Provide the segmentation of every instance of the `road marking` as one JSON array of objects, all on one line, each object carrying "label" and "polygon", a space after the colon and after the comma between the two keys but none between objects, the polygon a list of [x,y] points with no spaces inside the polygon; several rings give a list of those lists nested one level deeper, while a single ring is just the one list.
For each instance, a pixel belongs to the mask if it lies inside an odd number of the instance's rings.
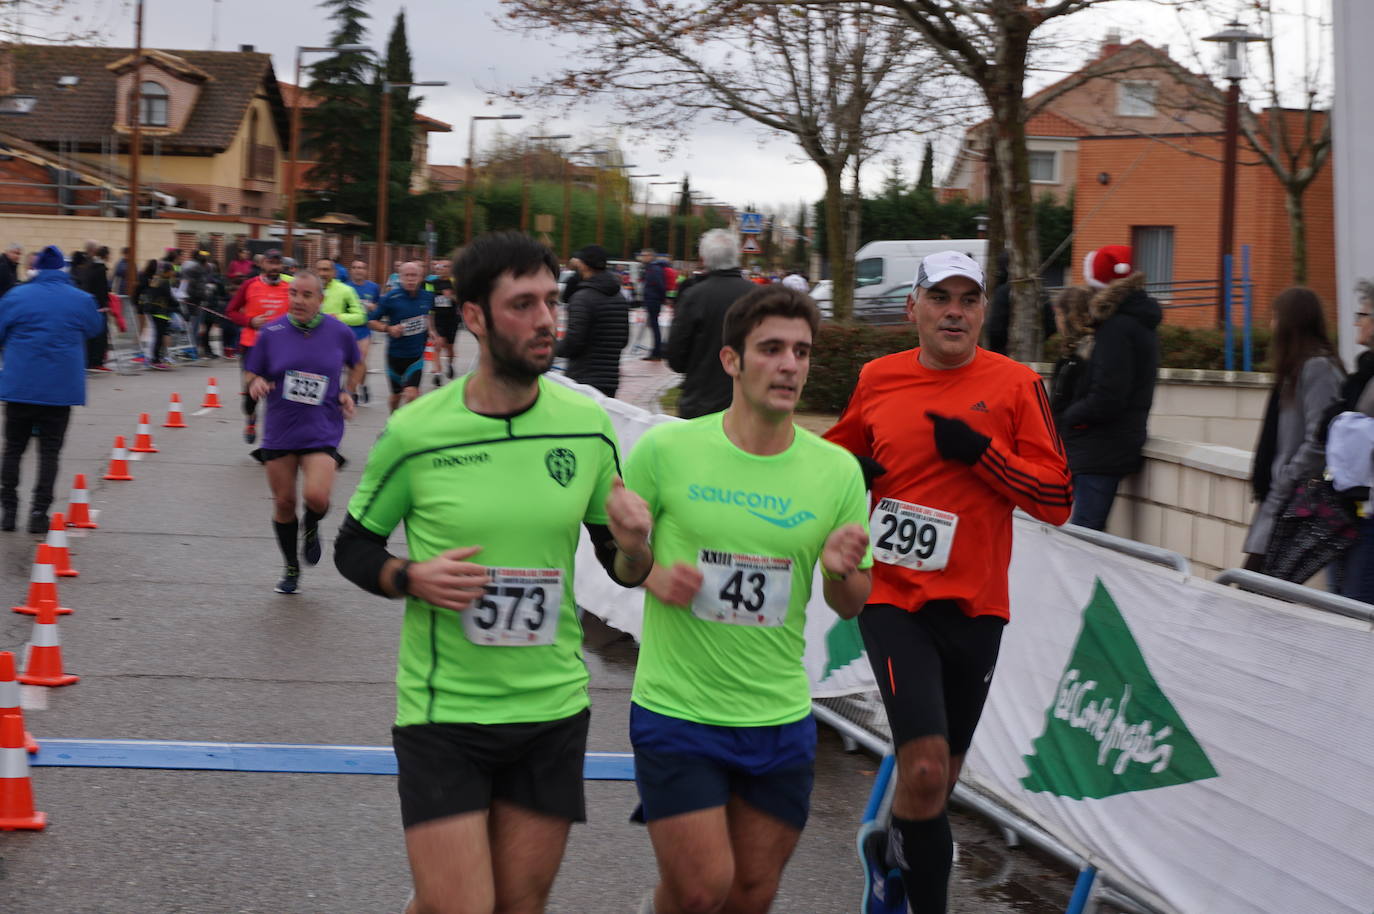
[{"label": "road marking", "polygon": [[[41,739],[39,752],[29,760],[32,766],[161,769],[255,772],[395,775],[397,769],[393,750],[389,747],[118,740]],[[591,780],[634,780],[632,753],[606,752],[587,752],[584,764],[584,778]]]}]

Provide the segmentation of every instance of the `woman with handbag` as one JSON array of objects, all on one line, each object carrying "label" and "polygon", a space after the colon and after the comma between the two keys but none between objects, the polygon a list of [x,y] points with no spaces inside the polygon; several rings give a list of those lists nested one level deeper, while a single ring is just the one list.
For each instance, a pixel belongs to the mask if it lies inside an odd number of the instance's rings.
[{"label": "woman with handbag", "polygon": [[1273,304],[1271,351],[1274,379],[1252,465],[1252,491],[1259,504],[1243,546],[1246,569],[1266,572],[1265,559],[1275,524],[1299,484],[1322,475],[1325,467],[1325,450],[1322,433],[1327,409],[1340,395],[1345,373],[1327,336],[1322,300],[1307,287],[1291,287],[1279,293]]}]

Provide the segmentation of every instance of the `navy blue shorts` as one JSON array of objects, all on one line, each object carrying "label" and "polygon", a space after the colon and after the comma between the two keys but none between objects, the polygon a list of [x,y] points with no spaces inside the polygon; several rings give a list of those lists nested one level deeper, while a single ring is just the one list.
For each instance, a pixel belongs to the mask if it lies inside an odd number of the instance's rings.
[{"label": "navy blue shorts", "polygon": [[405,387],[421,387],[424,364],[423,354],[417,357],[402,356],[398,357],[387,353],[386,363],[388,379],[393,394],[400,394]]},{"label": "navy blue shorts", "polygon": [[817,729],[812,715],[788,724],[757,727],[736,727],[707,725],[659,714],[632,703],[630,727],[640,804],[630,819],[636,822],[645,822],[727,805],[731,795],[801,831],[806,824],[814,778]]}]

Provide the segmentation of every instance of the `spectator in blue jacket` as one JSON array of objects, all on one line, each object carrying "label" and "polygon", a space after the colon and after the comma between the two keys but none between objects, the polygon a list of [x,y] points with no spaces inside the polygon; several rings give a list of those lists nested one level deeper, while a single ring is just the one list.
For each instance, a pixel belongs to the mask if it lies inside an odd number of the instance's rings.
[{"label": "spectator in blue jacket", "polygon": [[646,322],[651,332],[653,341],[651,351],[643,360],[650,361],[661,361],[663,357],[662,335],[659,323],[659,315],[667,294],[667,283],[663,264],[656,260],[656,255],[652,250],[646,249],[639,253],[639,258],[644,267],[641,281],[642,298],[646,313]]},{"label": "spectator in blue jacket", "polygon": [[72,406],[85,404],[86,340],[105,333],[105,317],[90,294],[76,287],[64,269],[65,259],[61,249],[51,245],[43,249],[35,262],[36,276],[0,297],[0,348],[3,352],[3,367],[0,371],[0,401],[5,401],[4,448],[0,468],[0,530],[14,531],[17,523],[20,463],[31,437],[38,436],[38,475],[33,491],[28,531],[39,535],[48,529],[48,509],[52,502],[59,461]]}]

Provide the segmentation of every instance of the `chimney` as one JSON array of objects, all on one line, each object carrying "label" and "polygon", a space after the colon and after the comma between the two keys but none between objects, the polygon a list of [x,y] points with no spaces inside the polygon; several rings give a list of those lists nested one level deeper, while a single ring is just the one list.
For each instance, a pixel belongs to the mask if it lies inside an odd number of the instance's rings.
[{"label": "chimney", "polygon": [[239,51],[243,53],[251,53],[255,52],[255,46],[251,44],[241,44],[239,47]]},{"label": "chimney", "polygon": [[1104,58],[1122,49],[1122,34],[1117,28],[1107,30],[1099,52],[1099,59]]}]

